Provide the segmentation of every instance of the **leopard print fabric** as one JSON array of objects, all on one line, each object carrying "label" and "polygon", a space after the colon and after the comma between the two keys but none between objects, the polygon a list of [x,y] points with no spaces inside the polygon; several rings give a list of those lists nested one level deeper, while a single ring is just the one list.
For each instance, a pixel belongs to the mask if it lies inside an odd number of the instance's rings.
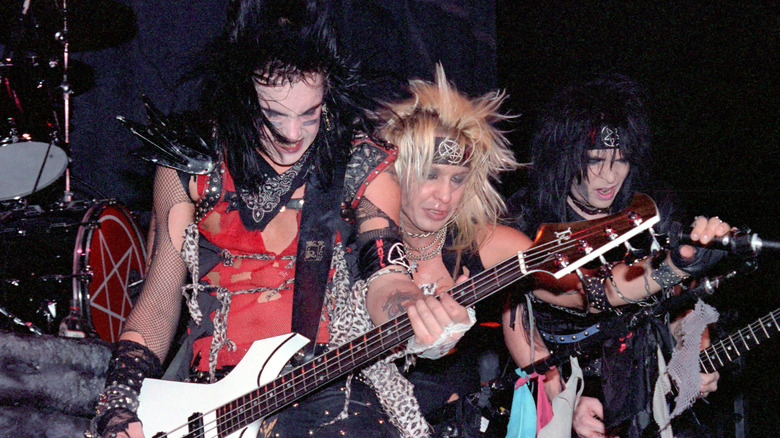
[{"label": "leopard print fabric", "polygon": [[[199,273],[198,253],[199,235],[196,223],[191,223],[185,230],[184,240],[181,251],[182,257],[194,280],[200,278]],[[192,318],[196,324],[200,324],[203,316],[197,302],[197,298],[198,294],[203,287],[195,281],[191,284],[182,287],[182,294],[185,298],[186,303]]]},{"label": "leopard print fabric", "polygon": [[[413,393],[413,386],[400,372],[393,361],[406,354],[401,350],[379,361],[360,372],[360,378],[372,387],[392,422],[405,438],[430,437],[430,427],[422,416],[419,404]],[[338,244],[334,250],[333,263],[336,273],[331,284],[329,314],[330,348],[334,348],[375,328],[368,315],[366,299],[367,284],[363,279],[350,286],[346,263],[344,259],[344,249]],[[350,375],[347,382],[346,399],[344,409],[334,422],[348,415],[349,392]]]}]

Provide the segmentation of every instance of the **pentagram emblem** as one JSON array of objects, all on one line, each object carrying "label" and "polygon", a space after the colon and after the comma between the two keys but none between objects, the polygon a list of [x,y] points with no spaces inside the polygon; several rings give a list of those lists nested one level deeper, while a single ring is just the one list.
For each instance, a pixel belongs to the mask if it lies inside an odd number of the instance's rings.
[{"label": "pentagram emblem", "polygon": [[82,294],[88,298],[92,323],[99,336],[104,340],[111,342],[117,341],[132,307],[130,292],[133,287],[132,283],[144,277],[146,254],[138,229],[130,214],[123,206],[115,205],[97,204],[88,211],[86,224],[95,219],[100,225],[96,227],[80,226],[77,246],[77,259],[84,269],[91,271],[90,280],[83,281],[80,286]]},{"label": "pentagram emblem", "polygon": [[619,148],[619,137],[618,128],[611,129],[607,126],[603,126],[601,130],[601,138],[604,148]]},{"label": "pentagram emblem", "polygon": [[463,159],[463,150],[457,142],[449,138],[441,140],[437,146],[436,157],[434,157],[434,162],[441,164],[457,165],[461,163]]}]

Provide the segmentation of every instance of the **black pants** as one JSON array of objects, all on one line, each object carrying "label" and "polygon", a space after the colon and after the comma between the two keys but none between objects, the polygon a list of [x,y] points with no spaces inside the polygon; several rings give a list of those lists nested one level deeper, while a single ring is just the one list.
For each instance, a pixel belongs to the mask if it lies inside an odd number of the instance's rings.
[{"label": "black pants", "polygon": [[329,424],[343,409],[345,397],[345,381],[342,379],[265,420],[258,437],[298,438],[303,437],[361,437],[392,438],[400,436],[398,431],[389,421],[372,389],[358,379],[353,379],[348,414],[348,418]]}]

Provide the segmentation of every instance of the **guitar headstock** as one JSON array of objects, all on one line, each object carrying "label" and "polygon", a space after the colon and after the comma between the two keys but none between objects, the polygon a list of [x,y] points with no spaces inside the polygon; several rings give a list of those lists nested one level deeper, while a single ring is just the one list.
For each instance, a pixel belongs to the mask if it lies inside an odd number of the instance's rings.
[{"label": "guitar headstock", "polygon": [[618,213],[599,219],[569,223],[541,225],[531,250],[548,250],[545,259],[536,265],[537,269],[544,271],[559,279],[625,242],[656,224],[660,219],[655,202],[646,194],[636,193],[629,207]]}]

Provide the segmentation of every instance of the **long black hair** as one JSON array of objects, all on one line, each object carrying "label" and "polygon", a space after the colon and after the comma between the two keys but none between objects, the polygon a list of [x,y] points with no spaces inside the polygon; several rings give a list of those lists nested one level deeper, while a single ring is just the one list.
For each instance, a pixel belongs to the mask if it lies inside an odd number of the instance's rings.
[{"label": "long black hair", "polygon": [[364,111],[374,109],[375,101],[365,92],[366,86],[358,72],[358,67],[339,54],[337,40],[330,21],[326,2],[314,0],[242,0],[232,2],[229,7],[227,24],[221,34],[202,51],[189,75],[199,79],[201,89],[199,105],[203,115],[213,122],[217,143],[224,151],[229,168],[238,189],[253,190],[268,176],[261,169],[258,150],[265,150],[270,141],[262,127],[266,126],[278,141],[289,142],[273,126],[263,114],[254,85],[255,81],[275,85],[298,81],[313,73],[322,74],[325,80],[324,102],[328,115],[323,114],[318,135],[311,147],[316,171],[328,182],[332,179],[333,162],[337,156],[347,154],[352,137],[357,131],[372,132],[374,125]]},{"label": "long black hair", "polygon": [[650,171],[650,149],[651,139],[646,109],[644,104],[645,96],[635,81],[622,75],[612,74],[601,76],[588,82],[570,85],[554,96],[542,112],[532,142],[532,167],[531,174],[532,194],[537,211],[546,217],[538,218],[545,222],[562,222],[567,220],[566,200],[573,181],[580,183],[587,174],[588,152],[592,145],[592,133],[603,124],[618,128],[620,135],[620,150],[630,165],[630,170],[613,204],[615,212],[621,210],[630,203],[633,193],[645,185]]}]

